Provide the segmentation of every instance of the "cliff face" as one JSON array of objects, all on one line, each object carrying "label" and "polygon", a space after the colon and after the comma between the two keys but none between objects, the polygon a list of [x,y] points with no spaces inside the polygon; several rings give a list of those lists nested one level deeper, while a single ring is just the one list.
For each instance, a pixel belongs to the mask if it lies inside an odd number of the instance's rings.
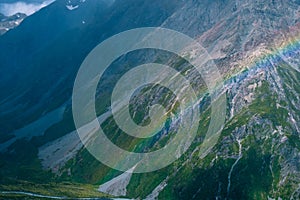
[{"label": "cliff face", "polygon": [[[2,185],[7,185],[6,180],[38,182],[40,177],[52,177],[48,181],[66,181],[100,185],[100,191],[116,195],[121,194],[131,198],[186,199],[299,199],[300,189],[300,138],[299,57],[300,53],[299,32],[300,1],[249,1],[245,0],[227,1],[149,1],[121,0],[108,5],[86,0],[67,4],[63,1],[58,1],[35,15],[27,18],[22,25],[0,37],[0,48],[7,49],[5,54],[0,51],[1,69],[6,72],[1,81],[0,87],[3,91],[0,103],[0,122],[5,144],[12,144],[7,151],[1,154],[1,176],[4,177]],[[124,149],[145,152],[161,148],[175,134],[179,124],[174,120],[156,136],[145,141],[128,137],[118,128],[107,110],[110,102],[110,93],[117,79],[133,66],[152,61],[169,64],[186,73],[187,78],[199,92],[199,105],[201,109],[201,116],[198,134],[187,152],[177,161],[170,166],[155,172],[143,174],[122,174],[105,166],[92,157],[83,147],[76,133],[72,119],[70,99],[75,76],[81,63],[90,50],[100,42],[112,35],[130,29],[145,26],[160,26],[181,32],[198,40],[208,51],[224,78],[224,87],[220,93],[226,93],[227,99],[225,123],[217,143],[204,158],[199,157],[199,151],[208,127],[210,107],[210,99],[206,94],[204,81],[181,59],[169,53],[152,50],[134,52],[122,57],[112,66],[113,70],[108,72],[97,94],[97,111],[109,138]],[[176,107],[175,97],[162,88],[155,86],[139,92],[132,100],[131,114],[138,123],[147,123],[150,104],[161,103],[167,108]],[[50,124],[40,133],[31,133],[30,124],[38,123],[58,108],[66,111]],[[28,170],[24,176],[15,162],[20,162],[22,167]],[[26,132],[26,140],[16,134]],[[45,43],[42,33],[49,31]],[[32,162],[40,162],[43,166],[32,166]],[[25,158],[19,158],[25,146]],[[41,174],[39,178],[33,174],[37,171]],[[45,20],[48,25],[36,23]],[[44,170],[52,170],[49,174]]]}]

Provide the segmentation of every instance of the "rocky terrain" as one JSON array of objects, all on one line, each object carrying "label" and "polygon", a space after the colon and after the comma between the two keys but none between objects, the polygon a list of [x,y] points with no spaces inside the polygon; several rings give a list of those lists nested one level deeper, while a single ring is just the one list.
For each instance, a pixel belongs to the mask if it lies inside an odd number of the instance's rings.
[{"label": "rocky terrain", "polygon": [[4,34],[5,33],[9,30],[14,28],[20,24],[24,19],[26,16],[25,14],[19,13],[12,16],[8,17],[5,16],[0,13],[0,35]]},{"label": "rocky terrain", "polygon": [[[1,143],[13,141],[7,148],[3,148],[0,158],[0,189],[5,190],[19,190],[32,192],[31,184],[50,184],[42,187],[49,188],[53,182],[78,184],[84,193],[91,190],[100,196],[113,197],[125,197],[139,199],[300,199],[300,111],[300,81],[299,73],[300,37],[300,1],[249,1],[245,0],[225,1],[158,1],[154,2],[129,0],[116,1],[112,4],[98,4],[93,1],[86,0],[68,4],[64,1],[58,1],[35,15],[27,18],[26,23],[0,37],[0,48],[7,48],[6,55],[0,51],[1,67],[7,74],[0,82],[0,89],[4,90],[0,97],[0,117]],[[146,26],[160,26],[182,32],[196,39],[205,47],[223,76],[224,84],[218,95],[226,94],[227,101],[225,122],[215,146],[203,155],[200,149],[210,122],[210,99],[207,95],[207,89],[203,81],[187,62],[169,53],[150,50],[143,52],[133,52],[121,57],[112,66],[114,73],[108,71],[96,96],[96,106],[98,118],[109,139],[122,148],[137,152],[146,152],[162,148],[175,134],[178,127],[177,120],[181,115],[171,115],[169,124],[155,136],[145,140],[129,137],[117,127],[109,110],[111,89],[119,77],[134,66],[148,62],[166,63],[185,74],[199,94],[199,101],[193,103],[202,111],[197,135],[187,152],[171,165],[158,171],[142,174],[130,174],[134,170],[122,172],[109,168],[95,159],[82,145],[76,133],[72,117],[70,97],[76,73],[87,53],[100,42],[112,35],[125,30]],[[144,89],[132,99],[132,115],[138,123],[147,123],[148,118],[149,104],[160,103],[176,114],[175,97],[159,86],[152,86]],[[52,123],[40,134],[26,127],[63,105],[65,106],[63,117]],[[40,20],[48,20],[55,29],[48,40],[41,44],[44,38],[38,33],[48,30],[48,26],[31,24]],[[26,137],[18,137],[20,130],[28,130]],[[25,36],[21,34],[32,28],[37,31]],[[55,10],[62,18],[48,17]],[[25,39],[36,38],[20,48]],[[92,129],[87,125],[86,129],[87,135]],[[74,195],[62,191],[63,195]],[[17,55],[19,59],[12,60]]]}]

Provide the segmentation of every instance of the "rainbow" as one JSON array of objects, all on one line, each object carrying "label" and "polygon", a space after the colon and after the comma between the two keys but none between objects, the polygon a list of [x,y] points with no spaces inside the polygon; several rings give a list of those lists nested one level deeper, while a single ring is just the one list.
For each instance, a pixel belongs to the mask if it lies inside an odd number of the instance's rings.
[{"label": "rainbow", "polygon": [[[249,60],[243,61],[239,63],[240,67],[240,71],[231,75],[224,77],[224,84],[232,81],[232,80],[241,78],[247,75],[250,70],[255,70],[260,68],[264,68],[270,65],[270,59],[274,63],[280,63],[284,61],[291,65],[294,69],[300,72],[300,68],[298,69],[292,66],[291,62],[284,59],[288,57],[292,59],[298,57],[300,58],[300,33],[298,37],[289,37],[286,39],[280,39],[276,42],[274,40],[275,46],[267,48],[265,47],[262,48],[259,55],[252,56]],[[137,146],[143,143],[145,140],[138,140],[130,144],[131,145]],[[105,178],[113,175],[115,170],[109,170]],[[194,104],[196,102],[190,102],[190,105]],[[160,123],[165,123],[164,121]]]},{"label": "rainbow", "polygon": [[249,61],[241,62],[239,65],[243,68],[239,72],[235,73],[224,78],[225,83],[240,76],[244,74],[246,74],[252,69],[263,68],[270,63],[269,61],[271,60],[276,63],[279,63],[283,61],[287,62],[291,67],[300,72],[300,66],[294,66],[291,62],[291,60],[286,60],[285,58],[289,57],[290,58],[295,58],[299,57],[300,60],[300,33],[299,36],[293,36],[289,37],[286,39],[278,39],[276,43],[276,41],[274,41],[275,45],[273,45],[273,47],[266,48],[268,47],[264,47],[264,52],[263,52],[258,56],[256,56]]}]

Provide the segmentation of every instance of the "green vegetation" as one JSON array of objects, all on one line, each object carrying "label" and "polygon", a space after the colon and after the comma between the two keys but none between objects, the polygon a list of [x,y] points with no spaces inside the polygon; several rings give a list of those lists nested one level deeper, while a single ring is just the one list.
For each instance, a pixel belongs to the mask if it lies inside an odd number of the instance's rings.
[{"label": "green vegetation", "polygon": [[[210,110],[206,104],[200,107],[202,112],[197,136],[188,150],[184,155],[170,166],[151,173],[139,174],[133,174],[127,189],[129,197],[143,198],[150,194],[161,182],[167,179],[167,185],[159,195],[159,199],[210,199],[217,196],[223,199],[265,199],[273,195],[272,190],[277,188],[280,178],[280,157],[271,153],[272,139],[260,140],[259,137],[269,134],[278,126],[282,126],[284,132],[291,128],[288,122],[288,112],[286,107],[289,102],[278,101],[278,94],[271,93],[270,86],[266,81],[255,92],[255,98],[249,106],[244,108],[226,123],[218,143],[204,159],[199,159],[199,148],[204,139],[210,120]],[[63,121],[54,125],[47,130],[44,136],[34,138],[29,142],[25,140],[18,140],[10,149],[10,153],[0,155],[0,189],[7,191],[21,190],[46,195],[76,197],[101,197],[106,196],[96,191],[100,184],[105,183],[123,172],[111,169],[98,161],[85,149],[81,149],[75,157],[67,162],[65,166],[56,174],[43,170],[37,156],[37,147],[61,136],[74,129],[71,110],[66,110]],[[137,152],[152,151],[165,145],[175,134],[170,132],[165,136],[152,138],[144,140],[129,136],[120,130],[111,116],[101,125],[108,138],[115,144],[124,149]],[[250,131],[248,135],[243,141],[242,157],[235,166],[231,178],[230,194],[227,193],[228,181],[228,175],[237,158],[232,155],[238,155],[239,147],[231,135],[239,127],[245,127],[244,131]],[[138,123],[147,124],[145,117],[148,111],[146,101],[141,101],[140,107],[136,108],[132,107],[131,111],[137,110],[134,120]],[[284,133],[292,147],[300,149],[300,141],[297,135]],[[222,141],[230,138],[225,150],[228,154],[228,158],[218,157],[217,151],[224,147]],[[105,97],[104,101],[97,100],[97,114],[104,112],[108,105]],[[166,104],[172,99],[172,95],[165,94],[157,103]],[[8,195],[0,197],[22,198],[22,195]],[[282,194],[288,194],[292,191],[282,191]],[[292,186],[287,186],[288,190],[292,190]],[[143,95],[148,90],[142,90]],[[250,128],[248,122],[253,122]]]},{"label": "green vegetation", "polygon": [[[92,185],[72,183],[68,182],[62,182],[56,183],[54,182],[45,184],[39,183],[40,184],[24,181],[17,181],[19,182],[9,183],[11,184],[0,185],[0,190],[3,191],[20,191],[43,195],[48,196],[57,196],[75,198],[82,198],[105,197],[110,197],[97,191],[97,187]],[[4,194],[0,194],[0,198],[17,197],[22,197],[22,195]]]}]

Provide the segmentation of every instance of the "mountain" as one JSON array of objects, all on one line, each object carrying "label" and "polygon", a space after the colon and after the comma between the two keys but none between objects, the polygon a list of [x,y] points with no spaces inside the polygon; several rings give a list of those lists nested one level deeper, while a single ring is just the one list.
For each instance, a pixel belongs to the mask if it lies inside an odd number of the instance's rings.
[{"label": "mountain", "polygon": [[14,28],[20,24],[24,19],[27,16],[31,15],[46,6],[52,3],[54,1],[50,0],[43,1],[39,0],[30,0],[25,2],[12,0],[9,1],[5,0],[1,0],[0,3],[0,21],[1,19],[0,28],[0,35],[1,35],[5,33],[9,30]]},{"label": "mountain", "polygon": [[[89,20],[93,19],[93,11],[101,12],[105,8],[105,4],[98,2],[87,5],[83,4],[81,9],[72,11],[66,9],[66,1],[57,1],[31,17],[26,18],[20,26],[15,30],[1,37],[1,45],[6,51],[1,53],[2,67],[3,72],[8,72],[8,74],[1,76],[1,85],[5,87],[1,96],[9,97],[7,104],[3,104],[0,106],[10,106],[21,105],[20,110],[8,108],[9,113],[3,113],[0,118],[6,123],[1,124],[2,132],[12,129],[8,126],[19,127],[23,125],[11,125],[5,122],[7,118],[12,119],[11,116],[17,117],[16,121],[23,122],[26,118],[30,120],[29,116],[39,115],[46,111],[38,108],[48,100],[53,106],[47,105],[48,108],[59,106],[62,102],[68,100],[60,98],[58,103],[53,102],[51,99],[47,99],[47,95],[45,91],[49,91],[46,85],[42,86],[36,84],[53,84],[53,79],[56,79],[57,73],[62,73],[66,70],[64,77],[57,81],[57,85],[64,83],[60,82],[67,78],[69,72],[75,73],[75,69],[71,67],[64,67],[70,60],[73,56],[70,49],[68,50],[61,48],[65,43],[60,45],[60,47],[53,47],[53,43],[59,43],[60,37],[69,37],[64,42],[73,42],[80,33],[78,33],[82,27],[88,26]],[[66,57],[65,65],[60,60],[58,64],[50,63],[49,67],[41,67],[41,62],[46,63],[48,59],[56,61],[55,54],[61,58]],[[54,54],[45,56],[50,48],[56,48],[51,50]],[[59,88],[61,95],[65,93],[64,88]],[[68,36],[68,31],[75,29],[73,34]],[[38,87],[44,91],[37,92],[34,87]],[[35,95],[39,103],[35,103],[33,100]],[[32,88],[28,91],[22,92],[24,88]],[[45,77],[39,77],[42,70]],[[14,59],[14,55],[18,55],[19,59]],[[71,52],[62,54],[59,51]],[[45,101],[40,101],[42,97],[43,94]],[[10,105],[13,101],[17,101],[14,105]],[[32,108],[27,110],[26,105]],[[28,115],[23,111],[28,110]],[[79,65],[80,61],[74,61]],[[56,10],[53,14],[51,10]],[[86,24],[82,23],[85,19]],[[23,76],[19,77],[20,72]],[[55,86],[51,89],[55,90]],[[44,71],[47,68],[48,72]],[[20,105],[18,102],[22,102]],[[15,62],[10,61],[15,60]]]},{"label": "mountain", "polygon": [[24,19],[26,16],[27,15],[20,13],[18,13],[12,16],[8,17],[7,17],[1,14],[0,15],[0,35],[4,34],[5,33],[9,30],[14,28],[20,24]]},{"label": "mountain", "polygon": [[25,2],[26,1],[10,0],[1,0],[0,3],[0,12],[5,15],[8,16],[14,15],[18,13],[23,13],[29,16],[42,8],[50,4],[56,0],[29,0]]},{"label": "mountain", "polygon": [[[299,128],[300,117],[299,78],[300,29],[299,18],[300,2],[295,0],[291,1],[206,0],[198,1],[192,0],[184,1],[180,0],[168,1],[117,0],[113,2],[88,0],[84,1],[69,1],[59,0],[25,19],[20,25],[0,37],[0,67],[1,71],[0,86],[0,143],[0,188],[4,191],[20,191],[53,196],[86,197],[123,197],[139,199],[300,199],[300,188],[300,147]],[[140,27],[162,27],[181,32],[197,40],[207,51],[224,79],[223,87],[214,94],[218,97],[226,95],[226,111],[225,122],[221,129],[216,131],[219,135],[214,146],[208,149],[203,157],[201,150],[211,118],[213,100],[208,95],[208,89],[203,80],[187,61],[167,51],[151,49],[133,51],[117,59],[104,74],[96,93],[96,108],[98,119],[108,138],[118,146],[126,150],[136,152],[150,152],[161,148],[175,137],[179,128],[178,119],[183,119],[182,114],[177,112],[177,103],[173,93],[158,85],[146,87],[138,91],[131,99],[131,115],[136,123],[149,124],[149,106],[161,103],[171,113],[165,127],[155,136],[147,139],[133,138],[120,129],[110,113],[112,89],[123,75],[135,66],[151,62],[170,65],[183,74],[197,92],[197,102],[191,102],[201,113],[197,134],[190,147],[181,142],[178,148],[188,149],[178,160],[166,167],[153,172],[143,173],[132,173],[138,165],[124,173],[106,166],[93,157],[81,142],[75,129],[72,113],[72,91],[77,72],[87,55],[101,42],[118,33]],[[0,194],[4,198],[26,196],[12,192]],[[75,187],[79,190],[69,190]]]}]

